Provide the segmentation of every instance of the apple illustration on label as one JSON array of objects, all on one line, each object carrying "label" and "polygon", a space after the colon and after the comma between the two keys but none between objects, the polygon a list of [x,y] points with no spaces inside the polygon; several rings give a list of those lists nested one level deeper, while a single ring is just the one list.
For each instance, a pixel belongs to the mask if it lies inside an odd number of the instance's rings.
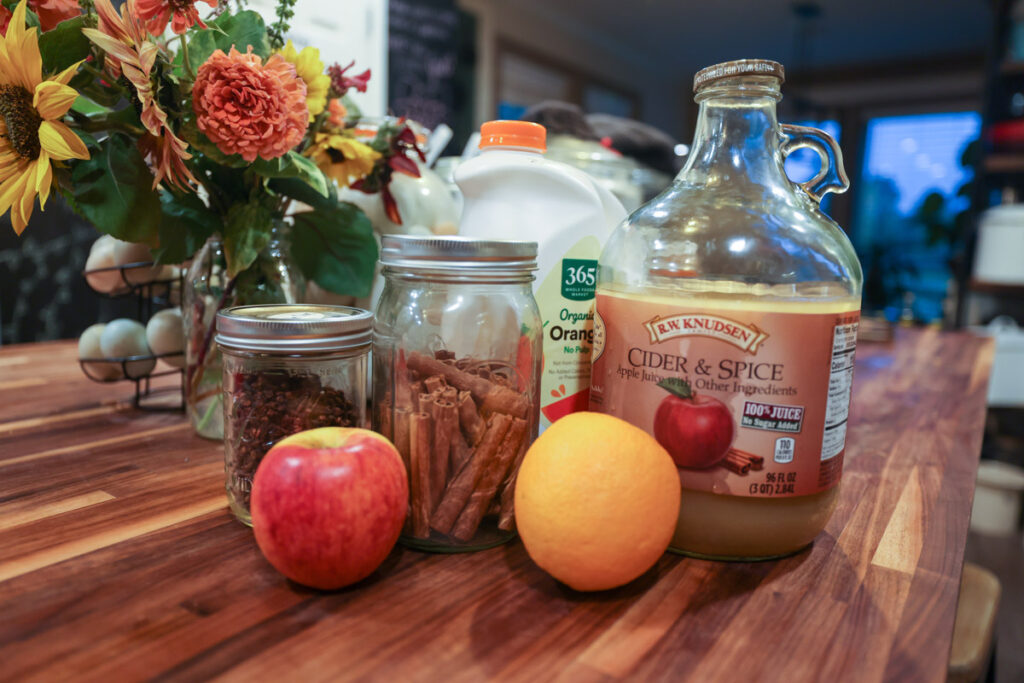
[{"label": "apple illustration on label", "polygon": [[734,420],[727,406],[713,396],[693,393],[688,382],[679,378],[666,378],[657,385],[670,393],[659,404],[654,417],[654,437],[670,454],[678,467],[693,469],[707,469],[719,463],[727,454],[735,434]]},{"label": "apple illustration on label", "polygon": [[257,469],[251,491],[251,517],[256,542],[266,559],[280,572],[297,583],[330,591],[352,584],[371,574],[383,561],[396,543],[406,517],[408,502],[407,474],[401,456],[389,440],[371,431],[357,428],[325,427],[296,433],[279,441],[269,450]]},{"label": "apple illustration on label", "polygon": [[574,394],[566,396],[566,389],[564,383],[555,390],[551,390],[551,397],[560,399],[546,405],[542,405],[541,411],[548,420],[552,423],[569,414],[587,410],[589,404],[590,388],[588,387]]}]

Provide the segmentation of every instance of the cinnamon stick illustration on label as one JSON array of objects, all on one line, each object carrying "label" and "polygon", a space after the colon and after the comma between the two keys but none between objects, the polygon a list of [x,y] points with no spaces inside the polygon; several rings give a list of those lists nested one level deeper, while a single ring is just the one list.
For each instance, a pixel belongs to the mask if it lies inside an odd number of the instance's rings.
[{"label": "cinnamon stick illustration on label", "polygon": [[745,475],[752,470],[763,470],[764,458],[758,455],[749,453],[735,448],[730,448],[726,454],[725,458],[720,462],[721,466],[736,474]]}]

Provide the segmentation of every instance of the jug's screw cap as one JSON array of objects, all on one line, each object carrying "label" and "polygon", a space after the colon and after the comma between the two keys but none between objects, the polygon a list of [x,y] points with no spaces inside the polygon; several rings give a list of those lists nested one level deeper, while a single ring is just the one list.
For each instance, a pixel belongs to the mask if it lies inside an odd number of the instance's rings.
[{"label": "jug's screw cap", "polygon": [[720,79],[746,75],[760,75],[777,77],[781,84],[785,79],[784,68],[782,64],[774,61],[762,59],[740,59],[721,63],[703,68],[694,75],[693,88],[695,92],[705,85]]},{"label": "jug's screw cap", "polygon": [[546,130],[544,126],[533,122],[521,121],[496,120],[483,123],[481,127],[481,138],[478,146],[482,149],[489,147],[503,147],[526,148],[537,150],[543,153],[546,149]]}]

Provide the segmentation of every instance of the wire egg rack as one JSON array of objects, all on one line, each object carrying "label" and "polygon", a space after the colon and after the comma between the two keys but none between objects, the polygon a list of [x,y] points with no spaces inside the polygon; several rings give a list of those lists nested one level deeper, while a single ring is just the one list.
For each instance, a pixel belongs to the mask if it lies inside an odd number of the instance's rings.
[{"label": "wire egg rack", "polygon": [[[133,407],[147,411],[168,411],[185,412],[184,365],[154,372],[158,360],[183,359],[184,351],[168,353],[115,357],[99,357],[79,358],[80,367],[88,378],[99,383],[110,383],[130,381],[134,384]],[[154,262],[133,262],[117,266],[85,270],[82,274],[88,280],[90,275],[118,272],[120,281],[114,289],[108,292],[96,292],[107,298],[121,298],[135,296],[137,300],[137,320],[145,325],[158,309],[179,304],[184,285],[184,271],[171,277],[139,281],[137,271],[154,268]],[[180,377],[178,384],[155,387],[151,380],[176,374]],[[164,396],[174,392],[180,393],[180,399],[175,403],[160,400]]]}]

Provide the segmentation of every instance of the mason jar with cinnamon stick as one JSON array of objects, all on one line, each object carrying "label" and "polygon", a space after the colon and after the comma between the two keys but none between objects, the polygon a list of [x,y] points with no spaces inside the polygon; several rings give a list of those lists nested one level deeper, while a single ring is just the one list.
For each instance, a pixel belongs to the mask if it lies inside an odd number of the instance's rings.
[{"label": "mason jar with cinnamon stick", "polygon": [[537,434],[541,361],[541,320],[532,292],[537,250],[537,243],[448,237],[395,236],[384,236],[380,259],[386,283],[376,310],[373,339],[373,428],[393,441],[405,461],[410,479],[410,508],[401,542],[413,548],[438,551],[469,551],[495,546],[514,537],[513,489],[521,458]]}]

